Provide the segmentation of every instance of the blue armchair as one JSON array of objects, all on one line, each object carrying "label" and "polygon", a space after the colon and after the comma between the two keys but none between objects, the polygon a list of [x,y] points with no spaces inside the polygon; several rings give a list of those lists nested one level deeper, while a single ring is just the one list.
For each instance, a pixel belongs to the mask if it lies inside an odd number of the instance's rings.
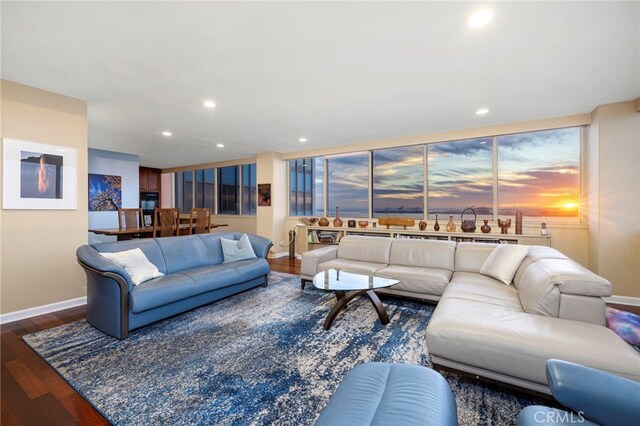
[{"label": "blue armchair", "polygon": [[564,361],[551,359],[547,361],[546,366],[547,378],[552,394],[557,401],[572,410],[571,412],[543,406],[530,406],[525,408],[518,414],[517,426],[550,425],[566,425],[570,424],[611,426],[640,425],[640,383],[595,369]]}]

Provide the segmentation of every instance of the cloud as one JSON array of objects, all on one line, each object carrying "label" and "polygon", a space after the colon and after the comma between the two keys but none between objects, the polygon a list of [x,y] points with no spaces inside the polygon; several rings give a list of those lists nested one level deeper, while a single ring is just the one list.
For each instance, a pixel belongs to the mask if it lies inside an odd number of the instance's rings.
[{"label": "cloud", "polygon": [[444,155],[472,156],[482,152],[492,152],[492,138],[481,138],[475,139],[429,144],[428,149],[429,155],[434,154],[435,156]]}]

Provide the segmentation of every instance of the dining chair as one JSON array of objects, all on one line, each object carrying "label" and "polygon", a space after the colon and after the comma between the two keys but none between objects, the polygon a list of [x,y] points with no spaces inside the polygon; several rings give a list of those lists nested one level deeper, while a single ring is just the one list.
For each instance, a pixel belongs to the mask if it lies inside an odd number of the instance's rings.
[{"label": "dining chair", "polygon": [[138,228],[143,226],[143,214],[141,208],[118,208],[118,225],[119,229],[134,228]]},{"label": "dining chair", "polygon": [[178,208],[158,208],[156,207],[154,211],[153,238],[157,237],[178,236],[180,209]]},{"label": "dining chair", "polygon": [[211,213],[210,209],[204,208],[191,208],[190,218],[189,235],[193,234],[210,233]]}]

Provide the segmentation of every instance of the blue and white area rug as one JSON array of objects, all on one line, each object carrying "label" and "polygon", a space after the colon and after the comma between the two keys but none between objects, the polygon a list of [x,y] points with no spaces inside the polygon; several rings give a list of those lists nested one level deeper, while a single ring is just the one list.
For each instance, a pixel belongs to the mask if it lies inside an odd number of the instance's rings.
[{"label": "blue and white area rug", "polygon": [[[370,361],[397,362],[430,366],[424,335],[433,307],[429,305],[389,298],[382,299],[390,318],[388,326],[381,326],[369,301],[363,297],[355,300],[338,317],[329,332],[322,329],[323,322],[335,299],[334,295],[311,288],[300,290],[298,276],[272,272],[268,288],[259,287],[133,332],[127,340],[122,341],[109,337],[82,321],[24,336],[24,340],[68,382],[111,422],[118,425],[143,424],[270,425],[312,425],[348,370],[357,364]],[[496,386],[477,382],[447,372],[446,376],[456,396],[461,425],[492,424],[513,424],[520,409],[527,405],[544,402],[532,397],[511,394]]]}]

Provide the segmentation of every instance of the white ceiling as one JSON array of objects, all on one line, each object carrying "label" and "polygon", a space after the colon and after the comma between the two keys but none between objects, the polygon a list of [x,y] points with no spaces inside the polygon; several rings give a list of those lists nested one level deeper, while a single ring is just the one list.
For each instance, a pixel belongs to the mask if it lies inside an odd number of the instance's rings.
[{"label": "white ceiling", "polygon": [[[138,154],[143,166],[168,167],[240,158],[271,150],[282,152],[589,112],[598,105],[640,97],[640,2],[494,3],[494,22],[476,31],[466,27],[466,18],[480,3],[356,2],[335,3],[105,2],[2,2],[2,78],[89,101],[89,147]],[[201,106],[205,98],[216,100],[218,107],[210,111]],[[482,106],[491,109],[489,115],[477,116],[474,112]],[[162,137],[162,130],[172,130],[174,137]],[[304,146],[297,141],[302,136],[309,138]],[[225,143],[225,149],[216,149],[216,143]]]}]

